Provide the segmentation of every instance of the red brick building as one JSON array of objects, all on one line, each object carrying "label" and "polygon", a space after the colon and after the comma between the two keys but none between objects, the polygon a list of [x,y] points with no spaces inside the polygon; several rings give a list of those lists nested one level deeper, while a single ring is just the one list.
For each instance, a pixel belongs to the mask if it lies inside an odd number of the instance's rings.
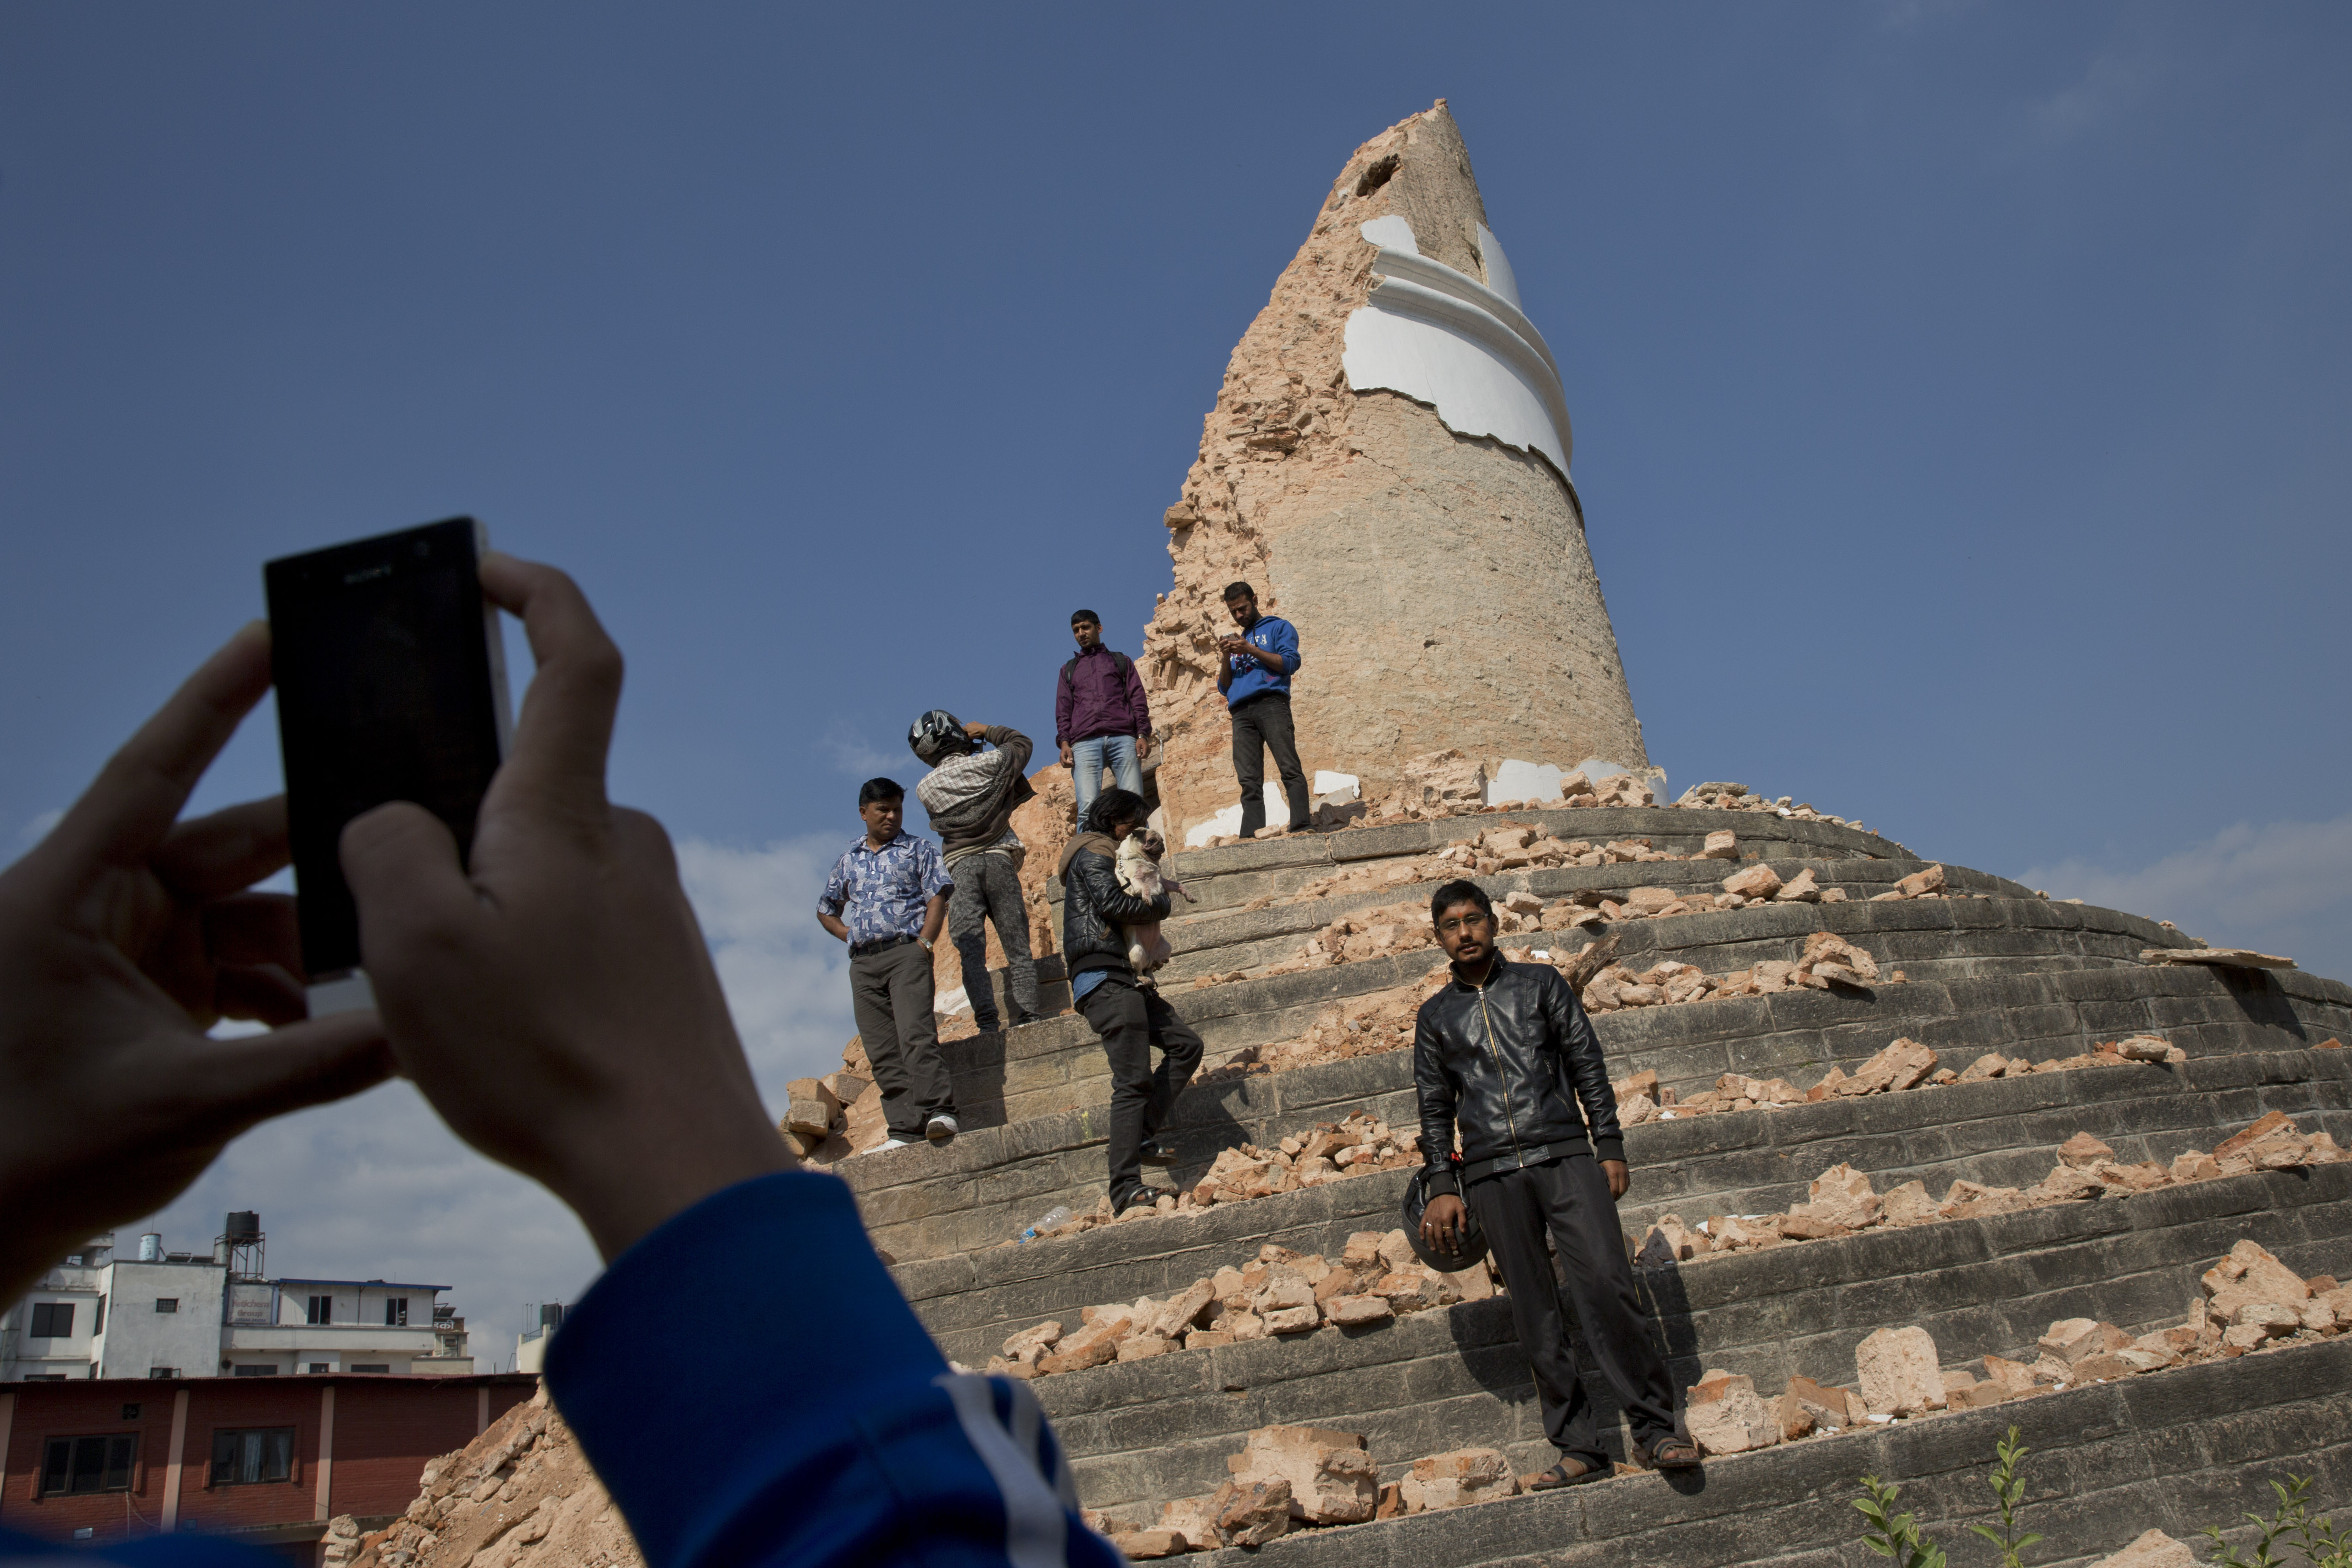
[{"label": "red brick building", "polygon": [[353,1376],[89,1380],[0,1385],[0,1528],[47,1540],[105,1542],[174,1530],[234,1535],[309,1563],[328,1519],[347,1513],[369,1521],[400,1514],[417,1493],[422,1468],[430,1458],[463,1447],[501,1414],[534,1394],[536,1379],[520,1373],[464,1377]]}]

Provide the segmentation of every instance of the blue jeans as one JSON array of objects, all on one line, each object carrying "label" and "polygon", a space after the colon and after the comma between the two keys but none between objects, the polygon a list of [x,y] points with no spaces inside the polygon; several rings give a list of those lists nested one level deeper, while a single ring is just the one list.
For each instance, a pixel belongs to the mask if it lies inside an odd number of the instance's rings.
[{"label": "blue jeans", "polygon": [[1073,766],[1078,819],[1083,823],[1087,809],[1101,792],[1101,777],[1106,764],[1113,770],[1118,787],[1140,795],[1143,785],[1136,737],[1129,735],[1109,735],[1072,742]]}]

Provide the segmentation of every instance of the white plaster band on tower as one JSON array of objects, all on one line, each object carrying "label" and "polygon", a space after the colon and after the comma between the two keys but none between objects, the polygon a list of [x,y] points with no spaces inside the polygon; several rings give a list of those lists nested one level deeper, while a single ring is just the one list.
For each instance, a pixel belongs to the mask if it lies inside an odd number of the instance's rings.
[{"label": "white plaster band on tower", "polygon": [[[1458,435],[1492,437],[1504,444],[1545,454],[1564,478],[1569,469],[1573,440],[1561,381],[1548,345],[1511,297],[1419,253],[1408,220],[1392,214],[1360,225],[1363,237],[1379,248],[1372,267],[1376,281],[1367,304],[1351,313],[1347,324],[1343,364],[1351,389],[1390,389],[1434,406],[1442,421]],[[1517,288],[1499,245],[1481,224],[1480,237],[1489,270],[1497,279]]]}]

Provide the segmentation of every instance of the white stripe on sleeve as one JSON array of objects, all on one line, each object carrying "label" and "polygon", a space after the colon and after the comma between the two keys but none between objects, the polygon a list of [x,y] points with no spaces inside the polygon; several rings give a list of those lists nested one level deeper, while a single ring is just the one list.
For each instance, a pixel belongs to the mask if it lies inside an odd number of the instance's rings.
[{"label": "white stripe on sleeve", "polygon": [[945,1373],[934,1380],[949,1395],[967,1437],[999,1488],[1007,1517],[1006,1554],[1013,1568],[1066,1568],[1067,1521],[1062,1500],[1042,1474],[1036,1459],[1037,1436],[1044,1419],[1032,1392],[1015,1383],[1008,1385],[1013,1403],[1011,1431],[995,1415],[995,1383],[982,1374]]}]

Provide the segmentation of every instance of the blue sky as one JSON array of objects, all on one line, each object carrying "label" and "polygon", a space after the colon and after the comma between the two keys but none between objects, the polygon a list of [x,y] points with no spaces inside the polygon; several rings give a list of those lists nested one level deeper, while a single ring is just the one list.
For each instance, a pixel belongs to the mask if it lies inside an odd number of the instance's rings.
[{"label": "blue sky", "polygon": [[[2343,663],[2352,419],[2352,15],[2330,6],[1913,3],[1793,7],[1549,5],[1462,12],[1452,39],[1405,6],[1112,8],[17,6],[0,13],[0,847],[35,832],[184,670],[259,606],[265,557],[460,511],[580,576],[631,658],[614,787],[676,833],[765,1084],[820,1067],[850,1032],[838,969],[805,904],[869,771],[913,772],[903,728],[931,704],[1045,733],[1070,607],[1094,605],[1129,652],[1169,574],[1162,528],[1229,353],[1354,145],[1441,95],[1450,99],[1526,300],[1564,369],[1591,543],[1654,758],[1680,784],[1726,776],[1870,822],[1920,851],[2352,972],[2352,839]],[[575,1293],[593,1264],[575,1226],[542,1194],[464,1154],[398,1087],[254,1134],[162,1220],[176,1245],[209,1237],[224,1207],[261,1208],[286,1268],[450,1278],[476,1323],[509,1334],[522,1301]],[[273,790],[278,756],[266,714],[223,760],[204,805]]]}]

